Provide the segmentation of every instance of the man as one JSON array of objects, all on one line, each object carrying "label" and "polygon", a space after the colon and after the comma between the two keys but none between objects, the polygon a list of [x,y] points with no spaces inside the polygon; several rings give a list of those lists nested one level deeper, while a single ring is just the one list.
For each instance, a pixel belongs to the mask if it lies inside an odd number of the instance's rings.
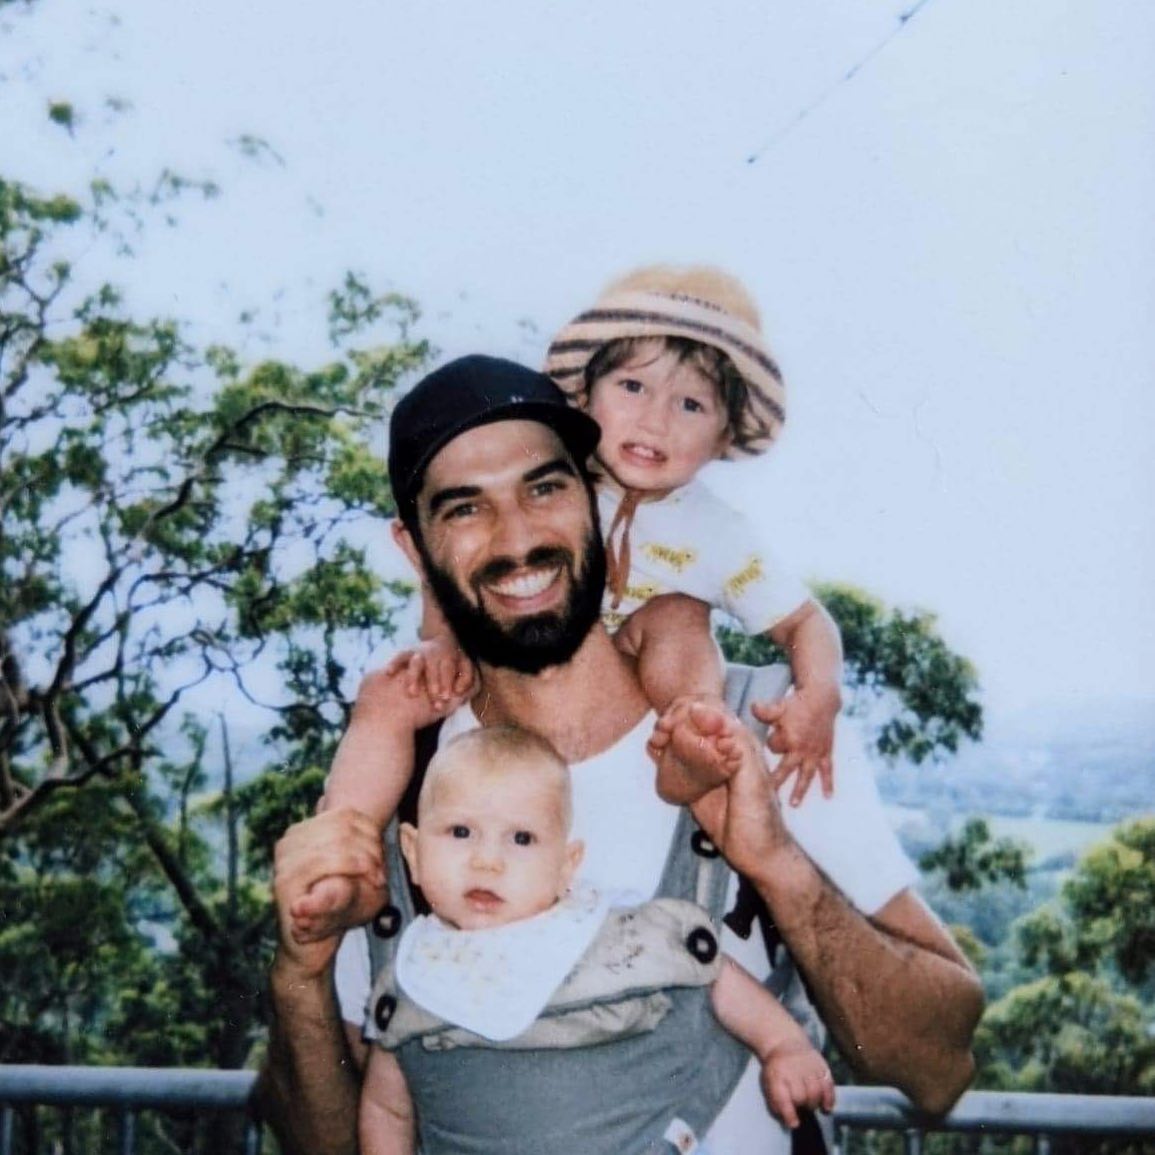
[{"label": "man", "polygon": [[[597,782],[601,806],[576,827],[587,843],[587,856],[630,880],[647,897],[656,891],[677,811],[656,799],[644,750],[653,723],[629,659],[620,653],[596,618],[603,579],[601,548],[584,463],[596,440],[596,427],[566,404],[548,379],[509,362],[473,356],[450,364],[419,383],[396,408],[391,427],[390,476],[400,515],[399,541],[435,593],[460,643],[479,665],[480,691],[446,726],[514,724],[544,736],[574,768],[574,785]],[[805,853],[787,825],[764,771],[742,771],[694,805],[693,814],[708,839],[749,879],[769,910],[842,1053],[868,1078],[899,1086],[924,1110],[946,1111],[972,1076],[969,1043],[983,1003],[977,978],[949,936],[912,890],[874,796],[846,777],[834,800],[813,803]],[[292,828],[278,846],[274,887],[282,934],[271,974],[272,1025],[262,1095],[267,1114],[289,1152],[356,1152],[358,1077],[366,1051],[359,1032],[368,980],[364,950],[351,935],[335,968],[336,941],[294,942],[287,912],[324,875],[381,877],[383,860],[378,830],[361,815],[336,809]],[[758,1095],[756,1063],[704,1139],[719,1154],[770,1149],[737,1116],[737,1100]],[[636,1086],[611,1084],[588,1114],[628,1112]],[[723,936],[723,946],[749,964],[748,946]],[[858,889],[865,916],[843,894]]]}]

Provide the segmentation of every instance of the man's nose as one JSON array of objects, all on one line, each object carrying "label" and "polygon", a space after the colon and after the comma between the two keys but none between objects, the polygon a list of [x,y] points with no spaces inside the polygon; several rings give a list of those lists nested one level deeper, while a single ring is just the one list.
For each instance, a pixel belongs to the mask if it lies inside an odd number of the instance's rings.
[{"label": "man's nose", "polygon": [[532,518],[520,505],[512,504],[501,510],[494,527],[491,547],[494,554],[517,559],[523,558],[536,546],[541,544]]}]

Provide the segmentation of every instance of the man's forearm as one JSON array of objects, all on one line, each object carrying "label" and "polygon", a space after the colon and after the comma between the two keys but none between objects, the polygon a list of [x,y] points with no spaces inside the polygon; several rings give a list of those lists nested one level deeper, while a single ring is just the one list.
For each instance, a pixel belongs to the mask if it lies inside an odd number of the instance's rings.
[{"label": "man's forearm", "polygon": [[267,1059],[260,1076],[257,1094],[260,1113],[273,1129],[285,1155],[357,1155],[357,1127],[360,1074],[349,1049],[329,975],[300,981],[274,965],[270,975],[271,1018]]},{"label": "man's forearm", "polygon": [[870,920],[860,913],[792,842],[753,881],[767,903],[827,1025],[845,1056],[860,1073],[900,1088],[923,1110],[944,1113],[964,1090],[973,1075],[971,1039],[984,1003],[979,979],[932,913],[910,891],[901,892]]}]

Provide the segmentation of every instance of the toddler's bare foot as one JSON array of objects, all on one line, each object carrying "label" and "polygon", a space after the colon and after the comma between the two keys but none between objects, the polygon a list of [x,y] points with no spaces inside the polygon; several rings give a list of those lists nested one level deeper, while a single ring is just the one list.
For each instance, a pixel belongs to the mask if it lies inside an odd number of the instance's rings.
[{"label": "toddler's bare foot", "polygon": [[383,887],[371,886],[365,879],[346,876],[328,876],[319,880],[290,908],[291,932],[295,940],[301,943],[315,942],[337,935],[354,926],[360,925],[376,915],[387,899],[387,890]]},{"label": "toddler's bare foot", "polygon": [[729,779],[741,765],[742,757],[741,739],[744,732],[741,723],[720,698],[694,697],[676,699],[661,716],[646,748],[657,765],[656,790],[663,800],[676,805],[689,805]]}]

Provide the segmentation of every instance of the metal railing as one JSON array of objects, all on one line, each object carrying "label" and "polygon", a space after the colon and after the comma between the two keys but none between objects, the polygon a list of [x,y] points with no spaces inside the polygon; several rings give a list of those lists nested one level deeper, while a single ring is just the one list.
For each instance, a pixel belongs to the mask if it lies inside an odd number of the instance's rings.
[{"label": "metal railing", "polygon": [[[1035,1136],[1038,1155],[1047,1155],[1051,1136],[1074,1134],[1155,1138],[1155,1098],[969,1091],[946,1117],[930,1117],[917,1112],[902,1094],[887,1087],[839,1087],[833,1116],[843,1150],[848,1146],[848,1132],[862,1130],[902,1131],[907,1155],[918,1155],[928,1132],[953,1132]],[[116,1113],[118,1153],[132,1155],[136,1150],[136,1122],[140,1112],[173,1108],[246,1114],[242,1152],[255,1155],[261,1150],[261,1128],[248,1112],[255,1076],[252,1071],[0,1065],[0,1155],[14,1155],[15,1107],[33,1105],[60,1108],[110,1108]]]},{"label": "metal railing", "polygon": [[15,1107],[20,1106],[46,1106],[58,1108],[112,1108],[116,1121],[118,1155],[134,1155],[137,1149],[137,1125],[140,1112],[168,1109],[246,1114],[241,1150],[246,1155],[258,1155],[261,1149],[261,1128],[249,1113],[249,1101],[255,1080],[255,1072],[247,1071],[70,1066],[0,1065],[0,1155],[12,1155],[15,1151]]},{"label": "metal railing", "polygon": [[893,1088],[839,1086],[833,1118],[840,1132],[840,1147],[845,1151],[849,1146],[845,1136],[848,1129],[902,1131],[907,1155],[919,1155],[927,1132],[980,1133],[986,1135],[1033,1135],[1037,1155],[1048,1155],[1052,1137],[1071,1134],[1149,1138],[1155,1141],[1155,1098],[1041,1093],[967,1092],[946,1117],[927,1117],[914,1109],[907,1098]]}]

